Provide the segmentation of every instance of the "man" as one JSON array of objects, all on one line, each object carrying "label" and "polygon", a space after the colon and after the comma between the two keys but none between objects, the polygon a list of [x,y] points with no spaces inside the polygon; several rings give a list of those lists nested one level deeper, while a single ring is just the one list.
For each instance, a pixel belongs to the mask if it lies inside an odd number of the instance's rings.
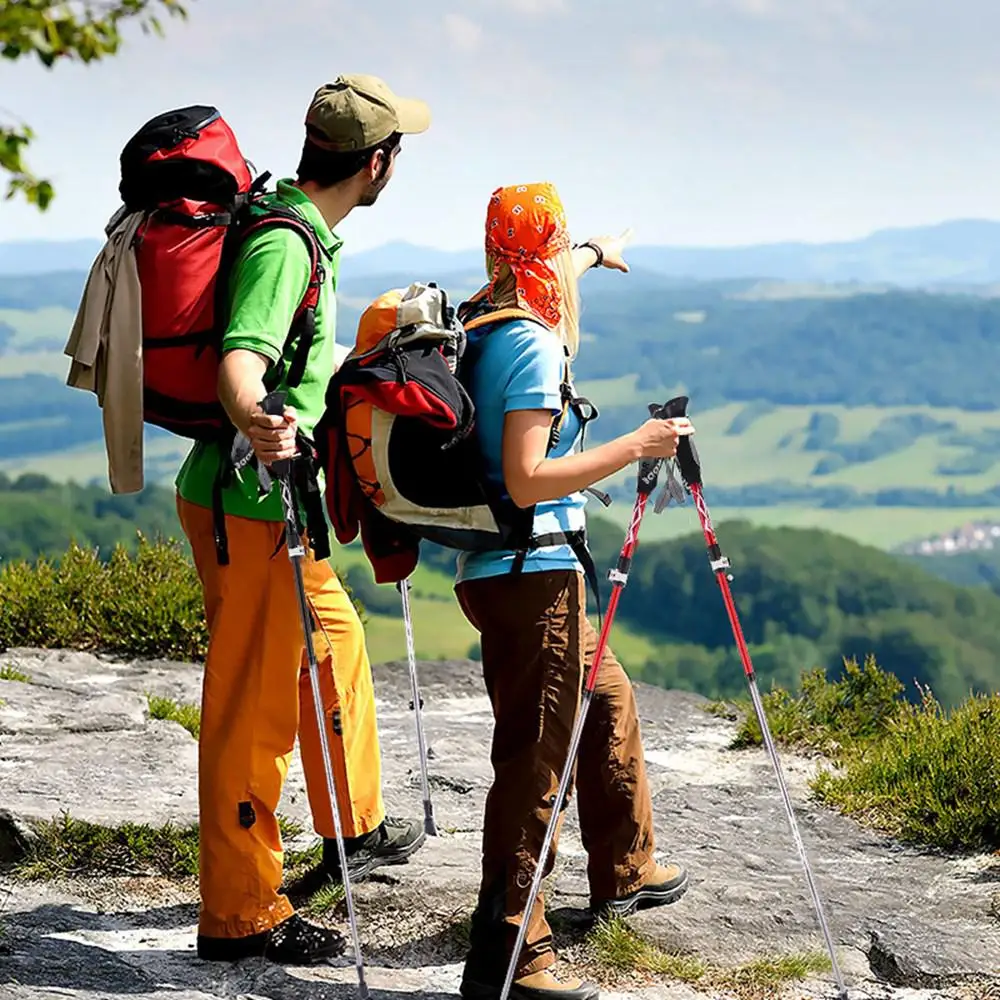
[{"label": "man", "polygon": [[[324,839],[324,865],[339,880],[339,862],[291,565],[283,540],[283,513],[277,488],[261,500],[255,470],[246,468],[222,493],[230,562],[219,565],[213,526],[212,492],[224,447],[198,442],[177,476],[178,510],[201,580],[210,635],[203,687],[199,764],[201,910],[197,953],[203,959],[230,961],[258,954],[287,964],[307,964],[342,952],[342,935],[304,921],[281,892],[283,852],[275,812],[298,731],[315,829]],[[372,206],[392,176],[402,134],[423,133],[430,125],[429,109],[423,102],[398,98],[381,79],[361,75],[341,77],[317,90],[306,117],[306,136],[296,179],[279,180],[273,199],[296,212],[316,232],[326,276],[316,309],[316,333],[301,382],[290,390],[284,381],[297,344],[285,342],[310,278],[310,257],[301,235],[283,226],[269,226],[249,235],[237,256],[229,282],[230,308],[219,378],[219,396],[234,426],[249,439],[259,464],[294,457],[297,431],[310,435],[323,410],[326,386],[334,370],[335,294],[341,241],[333,230],[356,206]],[[314,636],[350,876],[361,879],[377,865],[403,861],[423,844],[421,824],[385,817],[372,679],[362,626],[355,609],[328,563],[308,553],[303,566],[306,591],[319,628]],[[258,403],[272,390],[287,390],[284,416],[265,416]]]}]

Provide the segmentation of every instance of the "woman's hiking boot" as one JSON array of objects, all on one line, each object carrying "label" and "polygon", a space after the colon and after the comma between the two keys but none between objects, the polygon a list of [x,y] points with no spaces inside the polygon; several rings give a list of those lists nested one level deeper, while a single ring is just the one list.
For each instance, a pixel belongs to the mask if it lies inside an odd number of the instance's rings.
[{"label": "woman's hiking boot", "polygon": [[[515,980],[508,995],[509,1000],[597,1000],[600,994],[597,986],[574,977],[563,979],[556,976],[550,968]],[[504,978],[502,974],[497,982],[481,983],[465,974],[460,987],[460,993],[464,1000],[497,1000],[501,994]]]},{"label": "woman's hiking boot", "polygon": [[197,936],[197,954],[200,959],[208,961],[236,962],[248,958],[262,957],[278,964],[295,965],[310,965],[341,955],[345,949],[345,940],[339,932],[310,923],[296,913],[267,931],[253,935],[234,938]]},{"label": "woman's hiking boot", "polygon": [[[344,844],[348,867],[348,874],[352,883],[364,879],[378,866],[404,863],[424,844],[426,837],[422,824],[397,817],[386,816],[379,827],[367,834],[352,838],[345,838]],[[336,839],[324,838],[323,847],[323,866],[327,874],[336,882],[341,882],[340,864]]]},{"label": "woman's hiking boot", "polygon": [[650,876],[642,886],[625,896],[608,900],[591,899],[590,909],[595,918],[606,917],[625,917],[641,909],[673,903],[685,893],[688,887],[688,876],[686,871],[676,864],[662,865],[657,864]]}]

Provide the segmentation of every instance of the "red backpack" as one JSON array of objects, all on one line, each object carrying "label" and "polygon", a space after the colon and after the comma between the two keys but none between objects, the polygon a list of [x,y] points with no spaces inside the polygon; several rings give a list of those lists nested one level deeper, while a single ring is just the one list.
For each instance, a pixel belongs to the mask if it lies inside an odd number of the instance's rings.
[{"label": "red backpack", "polygon": [[293,387],[301,381],[315,331],[315,310],[324,276],[318,240],[311,226],[289,208],[261,202],[269,173],[254,180],[232,130],[215,107],[194,106],[164,113],[144,124],[125,146],[120,156],[122,213],[144,212],[134,247],[142,296],[143,420],[190,439],[215,440],[232,429],[217,396],[217,380],[226,315],[228,273],[242,240],[265,225],[285,225],[302,236],[311,257],[311,279],[286,340],[300,337],[286,382]]}]

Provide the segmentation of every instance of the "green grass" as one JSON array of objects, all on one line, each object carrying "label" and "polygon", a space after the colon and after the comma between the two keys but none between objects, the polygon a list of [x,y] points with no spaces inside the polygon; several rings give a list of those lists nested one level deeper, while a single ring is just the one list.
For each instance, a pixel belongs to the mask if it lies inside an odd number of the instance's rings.
[{"label": "green grass", "polygon": [[647,392],[638,388],[638,375],[632,374],[614,378],[597,379],[580,381],[578,391],[595,402],[599,406],[619,406],[632,405],[643,406]]},{"label": "green grass", "polygon": [[636,971],[653,973],[693,984],[704,978],[708,970],[708,964],[696,956],[667,953],[650,941],[638,934],[624,921],[616,919],[598,921],[587,936],[587,945],[596,963],[603,967],[626,972]]},{"label": "green grass", "polygon": [[328,883],[311,894],[304,908],[306,915],[314,917],[331,916],[345,899],[345,890],[342,883]]},{"label": "green grass", "polygon": [[650,974],[669,980],[687,983],[700,989],[722,992],[740,1000],[773,1000],[788,984],[831,969],[829,958],[823,953],[792,954],[761,957],[735,967],[725,967],[710,963],[696,955],[669,953],[639,934],[621,919],[600,920],[587,936],[586,946],[590,957],[597,966],[619,972],[634,972]]},{"label": "green grass", "polygon": [[181,704],[167,697],[148,694],[147,699],[150,718],[176,722],[197,738],[200,731],[200,709],[198,705],[185,703]]},{"label": "green grass", "polygon": [[4,681],[24,683],[30,683],[31,680],[29,676],[9,663],[0,667],[0,681]]},{"label": "green grass", "polygon": [[[0,470],[15,477],[25,472],[39,473],[56,482],[69,482],[85,483],[95,480],[105,486],[108,481],[108,466],[103,440],[98,440],[78,447],[35,457],[20,457],[0,461]],[[170,486],[189,449],[187,442],[175,437],[164,437],[145,440],[146,482]]]},{"label": "green grass", "polygon": [[[942,421],[953,421],[960,433],[1000,427],[1000,412],[976,412],[928,407],[847,407],[838,405],[778,406],[752,423],[742,435],[728,436],[723,433],[745,404],[733,403],[699,413],[693,400],[690,412],[706,474],[706,483],[730,486],[785,478],[794,483],[842,483],[865,489],[899,486],[945,487],[950,484],[968,489],[981,489],[996,482],[996,477],[978,475],[950,477],[938,476],[934,470],[940,460],[960,454],[963,450],[943,444],[936,435],[921,438],[915,445],[872,462],[852,465],[830,476],[815,477],[810,474],[823,452],[801,450],[813,412],[832,414],[840,421],[838,444],[865,439],[885,418],[918,412]],[[791,443],[782,449],[781,442],[791,435]]]},{"label": "green grass", "polygon": [[[453,578],[435,569],[420,565],[411,577],[411,600],[421,597],[450,601],[454,601]],[[371,568],[360,541],[356,541],[347,546],[337,546],[334,540],[335,549],[332,559],[338,570],[363,573],[373,580]],[[399,599],[394,586],[382,585],[382,589],[391,596],[393,602],[398,603]]]},{"label": "green grass", "polygon": [[0,355],[0,377],[13,378],[31,374],[40,374],[47,375],[64,380],[69,371],[70,359],[61,353],[40,351],[24,351],[14,354]]},{"label": "green grass", "polygon": [[1000,788],[1000,695],[977,696],[947,713],[927,691],[921,705],[903,704],[882,738],[853,746],[843,759],[840,772],[822,771],[812,784],[821,800],[902,839],[950,850],[994,851],[1000,848],[1000,800],[989,791]]},{"label": "green grass", "polygon": [[[198,824],[152,826],[144,824],[126,823],[115,826],[106,826],[76,819],[64,812],[58,819],[30,822],[35,836],[27,856],[13,866],[10,872],[19,878],[32,881],[46,881],[72,876],[93,877],[103,875],[163,876],[178,879],[197,876],[199,833]],[[321,843],[318,839],[307,851],[285,850],[285,872],[312,867],[318,860]],[[278,815],[279,831],[284,842],[302,834],[303,828],[298,824]]]},{"label": "green grass", "polygon": [[[459,659],[467,657],[471,649],[478,641],[478,634],[467,621],[453,598],[448,602],[431,598],[411,597],[411,612],[413,619],[414,643],[418,659]],[[366,634],[369,656],[373,663],[402,659],[406,656],[405,634],[401,615],[382,615],[369,613]]]},{"label": "green grass", "polygon": [[27,880],[50,880],[71,876],[110,874],[117,875],[159,875],[175,878],[195,876],[198,871],[198,829],[196,825],[183,826],[167,825],[159,827],[130,823],[109,827],[71,818],[65,813],[60,819],[32,824],[36,837],[26,858],[15,867],[15,874]]},{"label": "green grass", "polygon": [[[904,685],[869,658],[861,668],[855,661],[845,661],[845,675],[831,683],[818,670],[805,676],[799,696],[779,689],[764,695],[765,712],[775,740],[785,745],[824,752],[831,762],[809,782],[818,799],[886,833],[914,843],[956,851],[991,851],[1000,849],[1000,798],[988,791],[1000,787],[1000,694],[974,696],[947,712],[926,689],[919,705],[903,699]],[[751,706],[742,701],[743,720],[732,748],[760,745],[761,733]],[[719,715],[727,709],[715,703],[708,708]]]},{"label": "green grass", "polygon": [[[718,520],[741,516],[756,524],[820,527],[884,548],[951,529],[976,518],[1000,519],[1000,508],[866,508],[826,510],[793,505],[765,508],[724,508],[712,503],[712,486],[736,487],[758,482],[783,479],[797,485],[846,485],[865,491],[894,487],[983,490],[1000,482],[1000,464],[983,473],[943,476],[936,471],[944,463],[954,463],[970,451],[943,443],[945,435],[923,437],[910,447],[868,463],[850,465],[828,476],[812,476],[813,469],[825,453],[801,450],[813,412],[834,414],[840,422],[839,443],[864,439],[886,418],[896,415],[919,413],[954,422],[961,433],[1000,428],[1000,412],[974,412],[926,407],[775,406],[753,421],[741,435],[726,435],[726,430],[747,404],[731,403],[701,412],[693,399],[692,414],[706,477],[706,496]],[[0,469],[9,473],[37,472],[58,480],[107,482],[107,461],[101,440],[83,446],[36,457],[21,457],[0,462]],[[634,407],[636,426],[643,420],[649,393],[638,388],[636,374],[614,378],[583,381],[579,388],[602,408]],[[0,310],[0,318],[18,330],[17,344],[21,350],[68,327],[68,312],[59,309],[30,313]],[[187,441],[170,437],[146,441],[147,480],[170,485],[188,448]],[[58,352],[31,352],[0,357],[0,376],[35,371],[63,377],[66,359]],[[648,516],[642,532],[650,539],[672,537],[698,526],[689,506],[687,518],[673,510],[659,517]],[[414,583],[416,596],[443,596],[434,581],[422,579],[419,570]],[[618,501],[607,514],[623,523],[629,517],[629,503]],[[634,481],[634,470],[628,470],[608,482]]]},{"label": "green grass", "polygon": [[[900,710],[904,687],[895,676],[880,669],[872,656],[861,665],[854,659],[845,660],[843,676],[831,682],[821,668],[803,674],[800,694],[794,697],[781,688],[764,694],[762,698],[769,728],[776,740],[790,746],[829,752],[843,746],[883,735]],[[741,699],[744,717],[733,743],[735,749],[760,745],[762,736],[758,720],[750,708],[748,699]],[[715,702],[709,710],[717,711]]]}]

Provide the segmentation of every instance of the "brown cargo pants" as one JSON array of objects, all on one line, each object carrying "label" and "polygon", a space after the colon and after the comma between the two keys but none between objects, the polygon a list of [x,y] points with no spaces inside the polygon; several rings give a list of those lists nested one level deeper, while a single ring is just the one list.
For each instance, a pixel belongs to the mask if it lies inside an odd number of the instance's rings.
[{"label": "brown cargo pants", "polygon": [[[455,588],[466,618],[480,632],[484,678],[495,716],[491,758],[495,776],[485,807],[481,888],[472,928],[467,971],[480,981],[502,980],[514,945],[565,761],[587,671],[595,653],[598,637],[586,616],[584,577],[569,570],[467,580]],[[638,889],[655,865],[652,809],[644,762],[638,716],[631,682],[610,649],[604,655],[580,747],[575,780],[583,845],[588,855],[588,878],[593,898],[616,898]],[[529,918],[518,977],[546,969],[556,960],[541,893]],[[547,876],[554,866],[560,821],[546,867]]]}]

